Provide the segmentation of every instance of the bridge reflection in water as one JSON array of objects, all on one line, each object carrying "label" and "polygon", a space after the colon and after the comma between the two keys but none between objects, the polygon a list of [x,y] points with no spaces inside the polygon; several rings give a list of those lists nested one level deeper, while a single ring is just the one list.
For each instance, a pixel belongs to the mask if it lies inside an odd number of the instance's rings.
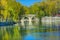
[{"label": "bridge reflection in water", "polygon": [[[31,21],[31,24],[29,24],[29,21],[24,21],[24,25],[22,25],[21,23],[18,23],[12,26],[4,26],[4,27],[0,27],[0,31],[2,32],[0,34],[5,34],[6,35],[6,33],[9,33],[12,36],[9,39],[11,39],[11,40],[59,40],[60,38],[59,37],[60,37],[60,28],[59,27],[60,25],[59,25],[60,23],[58,23],[58,25],[56,26],[56,24],[52,25],[50,23],[48,26],[44,26],[48,24],[45,23],[41,25],[39,24],[39,22],[36,23],[37,22]],[[4,35],[0,35],[1,38],[3,38],[2,36],[4,36]],[[7,32],[5,33],[5,32]],[[45,25],[44,25],[45,24]]]}]

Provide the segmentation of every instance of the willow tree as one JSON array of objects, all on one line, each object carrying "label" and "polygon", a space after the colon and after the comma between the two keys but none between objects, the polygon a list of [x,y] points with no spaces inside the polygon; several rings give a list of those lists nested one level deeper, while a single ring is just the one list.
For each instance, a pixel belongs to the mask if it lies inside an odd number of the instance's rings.
[{"label": "willow tree", "polygon": [[[21,7],[21,5],[18,1],[17,3],[16,0],[10,0],[12,1],[8,0],[8,8],[10,12],[9,13],[11,12],[12,15],[14,15],[13,18],[13,20],[17,20],[18,19],[18,15],[20,11]],[[11,9],[12,9],[12,10],[11,11]]]},{"label": "willow tree", "polygon": [[4,17],[5,20],[8,14],[8,5],[7,0],[1,0],[1,6],[2,10],[1,8],[1,13]]}]

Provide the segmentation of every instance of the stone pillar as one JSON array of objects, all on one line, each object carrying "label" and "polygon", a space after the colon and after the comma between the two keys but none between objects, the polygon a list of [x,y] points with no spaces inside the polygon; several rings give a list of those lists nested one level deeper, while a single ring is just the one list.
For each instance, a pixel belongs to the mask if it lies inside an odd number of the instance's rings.
[{"label": "stone pillar", "polygon": [[24,25],[24,18],[22,18],[21,21],[21,25]]},{"label": "stone pillar", "polygon": [[32,17],[28,17],[29,19],[29,25],[32,25]]}]

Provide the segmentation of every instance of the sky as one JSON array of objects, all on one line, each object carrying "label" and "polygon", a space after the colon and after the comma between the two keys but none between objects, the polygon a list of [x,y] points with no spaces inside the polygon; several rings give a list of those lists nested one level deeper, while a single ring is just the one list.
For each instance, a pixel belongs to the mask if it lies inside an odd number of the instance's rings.
[{"label": "sky", "polygon": [[17,0],[18,3],[19,1],[22,5],[26,6],[30,6],[34,4],[36,2],[41,2],[41,0]]}]

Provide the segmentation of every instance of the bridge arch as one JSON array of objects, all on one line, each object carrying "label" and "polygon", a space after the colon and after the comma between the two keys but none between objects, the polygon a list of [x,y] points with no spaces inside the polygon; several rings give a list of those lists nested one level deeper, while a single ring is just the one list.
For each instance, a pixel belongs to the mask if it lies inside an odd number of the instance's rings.
[{"label": "bridge arch", "polygon": [[36,21],[34,22],[38,21],[38,17],[37,19],[36,15],[25,15],[21,18],[21,22],[23,26],[25,21],[29,23],[29,25],[31,25],[33,20],[34,21]]}]

